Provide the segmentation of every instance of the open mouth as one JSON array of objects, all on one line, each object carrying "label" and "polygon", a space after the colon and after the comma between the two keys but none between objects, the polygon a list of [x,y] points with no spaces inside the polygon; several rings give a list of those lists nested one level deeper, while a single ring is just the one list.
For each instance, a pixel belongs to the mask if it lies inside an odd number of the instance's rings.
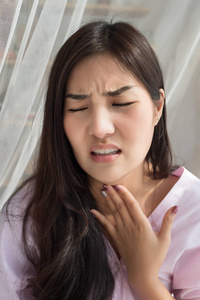
[{"label": "open mouth", "polygon": [[121,153],[121,150],[117,149],[108,149],[102,150],[104,149],[97,149],[99,150],[95,150],[91,152],[93,154],[91,155],[98,156],[102,156],[113,155]]}]

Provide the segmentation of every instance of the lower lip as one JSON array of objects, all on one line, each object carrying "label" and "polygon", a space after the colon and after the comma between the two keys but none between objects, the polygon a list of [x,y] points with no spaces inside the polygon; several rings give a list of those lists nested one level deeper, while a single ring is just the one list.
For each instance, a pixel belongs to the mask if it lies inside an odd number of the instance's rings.
[{"label": "lower lip", "polygon": [[118,153],[110,155],[93,155],[91,152],[91,157],[93,161],[100,163],[107,163],[115,161],[117,159],[121,153],[121,152]]}]

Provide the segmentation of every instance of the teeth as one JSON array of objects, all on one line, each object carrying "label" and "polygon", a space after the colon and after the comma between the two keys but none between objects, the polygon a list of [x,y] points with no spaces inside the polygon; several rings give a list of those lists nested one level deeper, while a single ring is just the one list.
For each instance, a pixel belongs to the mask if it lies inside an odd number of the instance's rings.
[{"label": "teeth", "polygon": [[108,155],[115,154],[120,150],[116,149],[108,149],[102,150],[104,149],[97,149],[99,150],[94,150],[93,153],[95,155]]}]

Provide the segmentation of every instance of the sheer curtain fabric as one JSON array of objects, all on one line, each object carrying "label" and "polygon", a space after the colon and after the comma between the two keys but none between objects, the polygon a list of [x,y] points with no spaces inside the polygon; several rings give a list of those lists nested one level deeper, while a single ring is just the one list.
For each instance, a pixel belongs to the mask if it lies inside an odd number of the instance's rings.
[{"label": "sheer curtain fabric", "polygon": [[175,162],[185,166],[200,178],[200,95],[200,20],[199,16],[200,8],[200,1],[196,0],[96,0],[33,0],[1,0],[0,5],[0,208],[22,180],[30,175],[37,151],[37,147],[42,125],[42,113],[49,71],[52,61],[63,42],[82,24],[88,21],[101,18],[128,21],[142,31],[153,47],[159,58],[164,74],[168,116],[168,127],[174,154]]}]

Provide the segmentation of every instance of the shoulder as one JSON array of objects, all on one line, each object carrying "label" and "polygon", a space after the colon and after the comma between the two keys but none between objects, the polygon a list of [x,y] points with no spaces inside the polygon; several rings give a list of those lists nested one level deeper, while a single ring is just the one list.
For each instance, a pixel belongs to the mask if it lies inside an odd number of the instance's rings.
[{"label": "shoulder", "polygon": [[[0,286],[3,285],[5,290],[7,294],[12,294],[13,299],[17,299],[16,294],[27,285],[27,278],[32,277],[35,271],[33,266],[27,258],[24,247],[22,235],[23,221],[24,213],[28,204],[32,187],[28,185],[18,191],[6,204],[2,210],[0,214],[0,272],[1,276],[0,281]],[[30,247],[35,253],[34,244],[32,238],[30,233]]]},{"label": "shoulder", "polygon": [[12,217],[23,217],[25,211],[29,203],[34,190],[34,185],[32,182],[28,182],[18,189],[5,204],[2,210],[3,213],[6,213],[12,220]]},{"label": "shoulder", "polygon": [[177,199],[181,206],[192,206],[189,204],[195,204],[200,207],[200,179],[196,177],[196,176],[186,169],[182,167],[181,167],[174,172],[173,171],[173,175],[178,176],[180,177],[176,184],[175,185],[172,192],[173,197],[177,198]]},{"label": "shoulder", "polygon": [[[14,246],[20,246],[22,243],[22,232],[24,216],[28,205],[30,201],[31,197],[33,193],[33,185],[32,183],[28,183],[17,191],[9,200],[4,206],[1,212],[0,213],[0,240],[2,245],[6,244],[12,241]],[[31,220],[29,220],[28,225],[29,228],[30,226]],[[31,240],[31,234],[30,236],[30,242]]]},{"label": "shoulder", "polygon": [[23,221],[27,206],[28,206],[33,190],[33,185],[31,184],[27,184],[24,186],[15,193],[4,206],[1,212],[0,213],[0,237],[1,245],[4,245],[4,243],[7,243],[9,239],[13,241],[15,245],[21,243],[22,235],[22,233]]},{"label": "shoulder", "polygon": [[181,247],[185,249],[193,247],[200,247],[200,241],[199,237],[200,227],[200,180],[194,175],[185,168],[180,168],[175,172],[182,172],[180,178],[177,182],[172,191],[169,195],[171,200],[178,206],[178,212],[173,223],[172,232],[172,240],[175,241],[175,239],[179,241],[179,245],[177,245],[177,248]]},{"label": "shoulder", "polygon": [[171,234],[171,243],[166,257],[160,271],[160,275],[173,290],[176,299],[186,299],[193,299],[193,295],[199,295],[200,291],[200,264],[198,263],[200,258],[200,241],[199,237],[200,227],[200,180],[185,168],[181,167],[172,173],[179,178],[167,196],[164,200],[163,204],[157,212],[157,217],[171,207],[177,204],[178,208],[178,212],[173,222]]},{"label": "shoulder", "polygon": [[200,256],[200,241],[199,237],[200,227],[200,179],[183,167],[181,178],[180,176],[178,187],[174,190],[174,194],[177,198],[178,212],[175,218],[172,229],[171,256],[176,258],[173,270],[173,284],[174,294],[176,299],[184,299],[185,295],[187,295],[187,299],[193,299],[193,296],[200,296],[200,266],[199,262]]},{"label": "shoulder", "polygon": [[196,227],[200,226],[200,180],[194,175],[183,167],[181,167],[172,173],[172,175],[177,177],[176,182],[168,193],[165,197],[160,203],[149,218],[150,221],[154,230],[159,231],[161,226],[163,217],[167,210],[176,205],[178,206],[178,212],[173,223],[173,230],[182,230],[184,225],[191,230],[196,230],[193,228],[193,224],[197,225]]},{"label": "shoulder", "polygon": [[[177,216],[181,216],[186,219],[187,218],[189,223],[196,221],[200,226],[200,179],[196,177],[196,176],[186,169],[182,167],[179,168],[172,174],[180,177],[176,184],[174,186],[172,190],[169,194],[169,196],[173,199],[174,199],[176,205],[178,205],[179,209]],[[178,219],[180,218],[176,218],[174,219]]]}]

